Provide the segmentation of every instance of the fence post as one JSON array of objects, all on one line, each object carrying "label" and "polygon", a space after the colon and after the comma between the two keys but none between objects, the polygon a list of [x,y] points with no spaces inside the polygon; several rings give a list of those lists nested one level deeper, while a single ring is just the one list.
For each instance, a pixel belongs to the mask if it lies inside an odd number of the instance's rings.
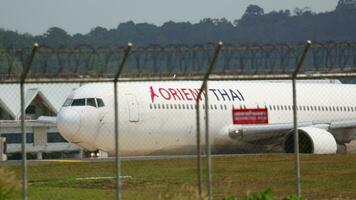
[{"label": "fence post", "polygon": [[297,103],[296,86],[296,82],[297,76],[304,61],[306,55],[312,43],[309,39],[306,44],[303,52],[293,73],[292,78],[293,99],[293,116],[294,136],[294,144],[295,164],[295,178],[296,194],[297,196],[301,196],[301,184],[300,180],[301,180],[300,170],[300,166],[299,145],[299,137],[297,117]]},{"label": "fence post", "polygon": [[114,121],[115,127],[115,151],[116,155],[115,160],[116,183],[116,194],[115,198],[116,200],[120,200],[121,199],[120,180],[120,172],[121,168],[120,164],[119,139],[118,115],[118,99],[117,84],[119,77],[121,74],[130,51],[132,47],[132,43],[128,43],[128,44],[124,52],[124,55],[121,61],[118,66],[118,70],[114,78],[114,110],[115,116]]},{"label": "fence post", "polygon": [[201,94],[197,96],[196,103],[196,111],[197,135],[197,167],[198,185],[197,183],[198,188],[198,192],[200,197],[202,196],[202,174],[201,161],[202,163],[201,156],[201,144],[200,127],[200,103],[199,105],[200,100],[199,100],[201,95]]},{"label": "fence post", "polygon": [[39,43],[34,43],[32,47],[30,55],[26,61],[23,67],[23,71],[20,77],[20,100],[21,106],[20,104],[21,110],[21,118],[20,116],[21,122],[21,127],[22,141],[21,145],[22,157],[22,199],[25,200],[27,199],[27,165],[26,144],[26,140],[25,119],[25,107],[24,92],[24,88],[25,80],[32,64],[33,59],[39,47]]},{"label": "fence post", "polygon": [[209,200],[213,199],[212,198],[212,186],[211,163],[211,150],[209,136],[209,131],[208,126],[209,128],[208,113],[208,96],[207,81],[216,63],[218,56],[223,45],[223,41],[220,41],[217,46],[214,52],[214,56],[209,65],[209,67],[204,76],[202,85],[197,96],[197,113],[196,111],[197,117],[197,150],[198,172],[198,190],[200,197],[202,193],[202,177],[201,160],[201,156],[200,125],[199,100],[201,96],[204,89],[205,95],[205,130],[206,148],[207,164],[208,192],[208,196]]}]

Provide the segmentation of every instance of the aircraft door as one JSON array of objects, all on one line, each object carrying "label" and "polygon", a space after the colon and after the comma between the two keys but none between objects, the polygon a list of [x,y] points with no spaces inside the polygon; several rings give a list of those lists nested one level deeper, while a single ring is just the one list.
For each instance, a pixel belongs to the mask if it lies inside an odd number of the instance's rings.
[{"label": "aircraft door", "polygon": [[139,114],[138,103],[136,97],[132,94],[126,94],[127,103],[129,114],[129,121],[132,122],[138,122],[139,120]]}]

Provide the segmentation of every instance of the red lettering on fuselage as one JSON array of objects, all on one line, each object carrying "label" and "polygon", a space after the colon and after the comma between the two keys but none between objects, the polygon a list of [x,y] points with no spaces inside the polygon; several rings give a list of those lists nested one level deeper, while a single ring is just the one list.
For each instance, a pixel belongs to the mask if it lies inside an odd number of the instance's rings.
[{"label": "red lettering on fuselage", "polygon": [[171,93],[167,90],[163,88],[159,88],[159,92],[162,97],[167,100],[170,100],[171,98]]},{"label": "red lettering on fuselage", "polygon": [[[198,96],[198,92],[197,91],[192,89],[188,89],[192,96],[193,96],[194,100],[197,100]],[[201,101],[201,98],[200,99]]]},{"label": "red lettering on fuselage", "polygon": [[174,100],[178,100],[175,98],[177,97],[179,101],[180,99],[181,100],[179,96],[177,94],[176,90],[172,88],[167,89],[169,90]]},{"label": "red lettering on fuselage", "polygon": [[186,100],[185,99],[180,89],[177,88],[176,90],[178,91],[182,99],[182,100]]},{"label": "red lettering on fuselage", "polygon": [[[150,89],[151,97],[151,101],[154,102],[154,97],[160,98],[161,97],[165,100],[185,101],[196,101],[198,98],[198,94],[199,96],[200,89],[182,88],[158,88],[158,92],[157,95],[154,91],[153,87],[151,85]],[[238,89],[233,90],[231,89],[208,89],[209,93],[214,97],[215,97],[217,101],[245,101],[244,97]],[[205,90],[203,90],[200,95],[199,100],[202,100],[206,95]]]},{"label": "red lettering on fuselage", "polygon": [[190,97],[191,93],[188,92],[186,88],[182,88],[181,90],[183,93],[185,97],[185,99],[190,101],[193,100],[191,96]]}]

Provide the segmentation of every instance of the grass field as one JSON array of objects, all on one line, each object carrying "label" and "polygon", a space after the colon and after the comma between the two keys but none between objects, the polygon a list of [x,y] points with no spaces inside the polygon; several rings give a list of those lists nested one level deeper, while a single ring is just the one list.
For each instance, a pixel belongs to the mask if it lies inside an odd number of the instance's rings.
[{"label": "grass field", "polygon": [[[217,157],[213,157],[213,192],[215,199],[221,199],[225,196],[245,197],[245,194],[259,192],[270,187],[277,198],[287,197],[295,192],[294,166],[293,155],[279,154],[281,155],[248,155]],[[115,179],[110,178],[115,175],[114,166],[114,161],[96,162],[91,161],[74,163],[42,162],[29,162],[28,173],[29,199],[35,200],[44,199],[56,200],[65,199],[114,199],[115,191]],[[122,178],[122,199],[196,199],[196,159],[175,159],[173,160],[134,160],[122,162],[122,176],[128,176]],[[302,175],[302,194],[305,199],[356,199],[356,154],[338,154],[336,155],[301,155]],[[4,167],[15,172],[20,179],[20,166],[14,165],[1,165]],[[11,198],[20,199],[20,190]],[[104,177],[97,179],[77,179],[89,177]]]}]

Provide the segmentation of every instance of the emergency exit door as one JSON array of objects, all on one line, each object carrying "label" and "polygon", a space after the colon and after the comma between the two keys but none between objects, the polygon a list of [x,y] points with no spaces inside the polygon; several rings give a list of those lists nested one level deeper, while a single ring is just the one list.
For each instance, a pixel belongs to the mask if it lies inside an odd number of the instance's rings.
[{"label": "emergency exit door", "polygon": [[126,94],[127,103],[129,114],[129,121],[132,122],[138,122],[139,120],[139,114],[138,103],[136,97],[132,94]]}]

